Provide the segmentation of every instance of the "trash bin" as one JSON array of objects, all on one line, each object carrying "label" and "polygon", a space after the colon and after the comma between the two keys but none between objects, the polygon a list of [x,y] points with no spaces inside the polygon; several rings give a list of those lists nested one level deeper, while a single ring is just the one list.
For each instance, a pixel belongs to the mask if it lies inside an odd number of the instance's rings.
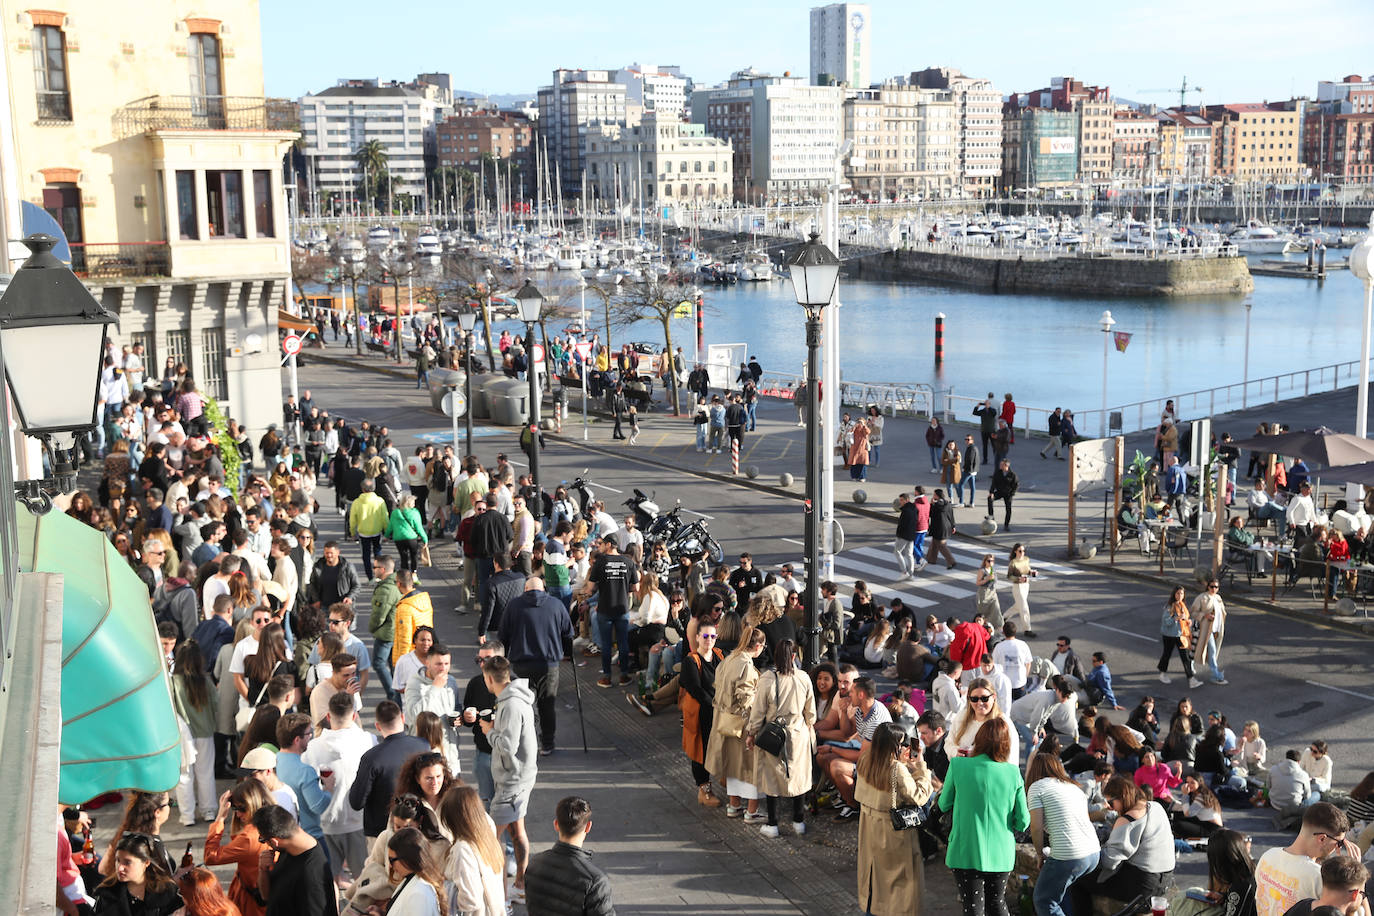
[{"label": "trash bin", "polygon": [[517,379],[503,379],[499,385],[487,386],[486,390],[493,421],[498,425],[509,426],[521,426],[528,422],[529,417],[528,398],[528,383]]},{"label": "trash bin", "polygon": [[491,400],[489,395],[494,386],[502,384],[510,380],[500,375],[491,375],[479,376],[475,375],[473,379],[472,400],[473,415],[475,419],[493,419]]},{"label": "trash bin", "polygon": [[448,392],[455,386],[461,391],[464,384],[464,374],[460,371],[441,369],[430,369],[429,374],[429,380],[428,384],[432,405],[437,411],[444,412],[443,401]]}]

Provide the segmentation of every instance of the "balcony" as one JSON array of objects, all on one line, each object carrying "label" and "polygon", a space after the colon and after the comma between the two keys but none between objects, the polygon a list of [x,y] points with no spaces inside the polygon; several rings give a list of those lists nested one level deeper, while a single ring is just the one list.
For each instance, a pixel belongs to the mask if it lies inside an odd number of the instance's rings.
[{"label": "balcony", "polygon": [[299,114],[296,104],[290,100],[257,97],[217,96],[150,96],[135,101],[116,110],[114,118],[116,135],[125,138],[157,130],[238,131],[299,131]]},{"label": "balcony", "polygon": [[170,248],[166,242],[137,242],[133,243],[74,243],[70,245],[72,257],[72,269],[80,277],[94,281],[99,280],[134,278],[167,277],[171,273]]}]

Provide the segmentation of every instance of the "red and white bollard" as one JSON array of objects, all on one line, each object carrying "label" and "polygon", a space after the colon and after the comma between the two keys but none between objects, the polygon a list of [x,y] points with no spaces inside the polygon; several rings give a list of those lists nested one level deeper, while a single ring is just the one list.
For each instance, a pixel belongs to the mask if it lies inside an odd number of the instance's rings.
[{"label": "red and white bollard", "polygon": [[740,441],[732,436],[731,443],[731,458],[732,474],[738,476],[739,472],[739,455]]},{"label": "red and white bollard", "polygon": [[564,403],[560,400],[555,400],[555,418],[556,432],[561,435],[564,409]]}]

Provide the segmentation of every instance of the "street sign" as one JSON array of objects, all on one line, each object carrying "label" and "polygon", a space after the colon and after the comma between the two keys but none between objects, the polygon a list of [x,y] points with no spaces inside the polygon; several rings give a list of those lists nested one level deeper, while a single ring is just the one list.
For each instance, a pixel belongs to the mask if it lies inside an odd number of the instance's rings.
[{"label": "street sign", "polygon": [[1199,469],[1199,474],[1205,474],[1207,461],[1210,456],[1211,444],[1211,418],[1203,418],[1192,422],[1191,440],[1189,462],[1193,467]]},{"label": "street sign", "polygon": [[443,395],[441,408],[446,417],[454,417],[454,411],[456,401],[457,416],[461,417],[466,414],[467,403],[464,391],[455,389]]},{"label": "street sign", "polygon": [[545,350],[541,343],[535,343],[532,348],[533,362],[537,364],[543,363],[545,359]]},{"label": "street sign", "polygon": [[289,334],[282,339],[282,348],[284,353],[288,356],[296,355],[301,351],[302,345],[302,338],[294,334]]},{"label": "street sign", "polygon": [[592,344],[588,341],[574,343],[574,348],[580,357],[584,359],[588,358],[591,354]]}]

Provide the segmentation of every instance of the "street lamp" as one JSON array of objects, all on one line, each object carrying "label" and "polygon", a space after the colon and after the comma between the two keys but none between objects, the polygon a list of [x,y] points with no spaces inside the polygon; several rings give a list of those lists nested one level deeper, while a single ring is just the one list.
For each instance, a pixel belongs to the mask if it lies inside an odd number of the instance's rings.
[{"label": "street lamp", "polygon": [[535,354],[534,326],[538,322],[545,297],[527,278],[515,296],[518,318],[526,324],[527,331],[525,345],[529,386],[529,428],[531,436],[529,453],[531,482],[535,490],[534,505],[529,507],[532,515],[537,521],[540,517],[542,498],[539,475],[539,456],[540,392]]},{"label": "street lamp", "polygon": [[1352,250],[1348,260],[1350,272],[1363,283],[1364,305],[1362,326],[1359,385],[1357,400],[1356,435],[1362,438],[1366,436],[1367,425],[1369,372],[1371,340],[1371,311],[1374,304],[1374,217],[1372,217],[1369,235]]},{"label": "street lamp", "polygon": [[796,301],[806,312],[807,374],[806,493],[804,538],[806,573],[805,611],[807,624],[805,638],[807,664],[814,664],[820,659],[820,536],[818,515],[821,478],[829,469],[821,466],[822,458],[820,419],[820,349],[822,341],[821,311],[835,298],[840,261],[820,240],[818,233],[812,233],[809,240],[790,263],[790,278]]},{"label": "street lamp", "polygon": [[70,460],[77,433],[92,428],[99,420],[96,413],[107,327],[117,322],[117,317],[103,308],[70,269],[51,252],[58,240],[46,234],[33,234],[22,240],[30,252],[0,297],[0,352],[22,432],[40,439],[51,456],[54,478],[16,481],[16,495],[33,514],[43,514],[52,507],[51,494],[72,492],[76,474]]},{"label": "street lamp", "polygon": [[1250,329],[1253,300],[1247,297],[1244,303],[1246,314],[1243,367],[1242,406],[1244,410],[1248,405],[1248,366],[1250,339]]},{"label": "street lamp", "polygon": [[[472,454],[472,443],[473,433],[472,422],[471,375],[473,366],[472,347],[474,340],[472,332],[475,328],[477,315],[476,310],[466,305],[457,312],[458,324],[463,333],[463,343],[462,350],[465,393],[466,447],[464,458]],[[455,448],[456,446],[456,411],[455,413]]]},{"label": "street lamp", "polygon": [[1110,349],[1112,327],[1116,323],[1111,314],[1110,310],[1104,310],[1100,319],[1100,327],[1104,335],[1102,398],[1102,406],[1100,424],[1100,438],[1105,438],[1108,430],[1107,412],[1108,408],[1107,380],[1108,366],[1108,356]]}]

